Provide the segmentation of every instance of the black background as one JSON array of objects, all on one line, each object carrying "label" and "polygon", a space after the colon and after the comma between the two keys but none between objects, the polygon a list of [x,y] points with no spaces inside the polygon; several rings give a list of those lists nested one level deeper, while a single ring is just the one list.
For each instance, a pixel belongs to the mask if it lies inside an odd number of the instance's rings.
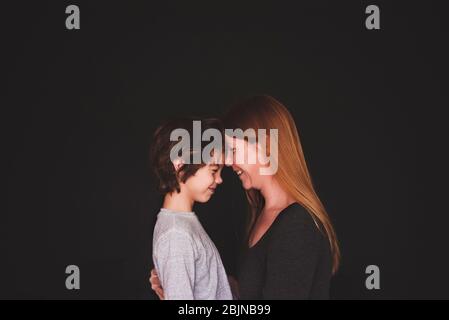
[{"label": "black background", "polygon": [[[320,1],[316,0],[263,4],[259,2],[189,1],[158,6],[145,1],[38,1],[2,6],[2,48],[6,89],[1,96],[3,139],[2,149],[7,189],[1,221],[0,298],[124,298],[141,299],[154,298],[147,281],[151,263],[151,232],[161,198],[155,194],[148,163],[148,152],[152,131],[162,119],[175,115],[220,115],[239,97],[260,93],[271,94],[285,104],[295,117],[316,188],[335,224],[342,247],[342,267],[331,285],[333,299],[449,298],[448,213],[445,203],[447,195],[448,78],[447,13],[439,1]],[[196,207],[200,219],[219,249],[229,274],[236,272],[245,218],[245,197],[235,174],[224,170],[224,183],[210,203]],[[365,29],[365,7],[371,3],[381,7],[381,31]],[[81,271],[81,291],[68,291],[65,287],[65,266],[77,264]],[[381,267],[381,289],[370,291],[365,288],[365,267],[373,263]],[[81,12],[81,30],[65,29],[65,7],[77,3]]]}]

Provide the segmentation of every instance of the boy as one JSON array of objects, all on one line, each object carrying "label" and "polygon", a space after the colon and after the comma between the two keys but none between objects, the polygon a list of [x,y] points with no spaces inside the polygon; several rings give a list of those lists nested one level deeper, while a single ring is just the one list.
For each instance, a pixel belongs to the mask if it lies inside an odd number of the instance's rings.
[{"label": "boy", "polygon": [[[222,183],[221,174],[222,164],[218,161],[222,154],[212,154],[211,160],[207,163],[193,164],[180,157],[171,161],[170,156],[171,151],[178,141],[170,141],[170,135],[176,129],[185,129],[192,136],[192,120],[183,119],[170,121],[158,128],[155,132],[152,153],[152,161],[153,169],[159,183],[159,189],[164,195],[163,205],[157,217],[153,238],[153,260],[166,300],[231,300],[232,296],[226,273],[219,254],[215,246],[203,228],[192,209],[195,202],[205,203],[210,199],[218,185]],[[202,131],[212,128],[223,131],[218,120],[202,120]],[[197,152],[202,152],[204,148],[203,141],[199,150],[188,149],[188,157]]]}]

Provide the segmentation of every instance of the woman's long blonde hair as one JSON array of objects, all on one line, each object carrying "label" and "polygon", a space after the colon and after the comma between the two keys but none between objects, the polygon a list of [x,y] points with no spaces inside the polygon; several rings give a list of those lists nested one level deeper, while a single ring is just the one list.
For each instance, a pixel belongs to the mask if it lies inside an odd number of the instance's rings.
[{"label": "woman's long blonde hair", "polygon": [[[326,234],[329,241],[333,260],[333,274],[337,271],[340,260],[340,252],[336,234],[329,217],[323,205],[314,189],[312,181],[305,159],[300,141],[299,134],[292,116],[285,106],[271,96],[263,95],[257,95],[243,100],[233,105],[227,113],[224,119],[225,128],[234,129],[239,128],[243,130],[253,128],[257,133],[257,129],[266,129],[268,134],[270,129],[278,129],[278,169],[274,176],[282,188],[310,213],[318,228]],[[246,191],[251,213],[248,232],[252,229],[257,218],[264,206],[264,199],[259,190],[252,189]]]}]

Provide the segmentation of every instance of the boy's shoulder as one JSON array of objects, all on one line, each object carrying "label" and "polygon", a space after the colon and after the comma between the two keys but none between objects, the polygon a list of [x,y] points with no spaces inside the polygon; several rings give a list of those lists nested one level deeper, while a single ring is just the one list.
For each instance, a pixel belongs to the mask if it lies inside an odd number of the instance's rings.
[{"label": "boy's shoulder", "polygon": [[187,219],[181,215],[177,216],[158,215],[158,216],[153,235],[153,251],[156,256],[163,256],[168,254],[176,256],[188,256],[192,253],[195,258],[198,256],[198,247],[195,223],[192,219]]},{"label": "boy's shoulder", "polygon": [[193,216],[188,216],[180,214],[174,214],[166,215],[168,214],[159,213],[157,219],[154,231],[154,239],[160,238],[175,237],[181,238],[180,237],[188,238],[189,240],[193,240],[194,235],[197,231],[197,219]]}]

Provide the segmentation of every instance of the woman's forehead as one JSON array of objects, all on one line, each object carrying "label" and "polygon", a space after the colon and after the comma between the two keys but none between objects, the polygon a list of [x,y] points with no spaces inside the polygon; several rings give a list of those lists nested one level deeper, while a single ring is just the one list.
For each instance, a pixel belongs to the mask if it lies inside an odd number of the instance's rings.
[{"label": "woman's forehead", "polygon": [[233,144],[237,145],[236,144],[242,143],[246,140],[242,139],[238,138],[239,137],[225,135],[225,141],[228,146],[232,146]]}]

